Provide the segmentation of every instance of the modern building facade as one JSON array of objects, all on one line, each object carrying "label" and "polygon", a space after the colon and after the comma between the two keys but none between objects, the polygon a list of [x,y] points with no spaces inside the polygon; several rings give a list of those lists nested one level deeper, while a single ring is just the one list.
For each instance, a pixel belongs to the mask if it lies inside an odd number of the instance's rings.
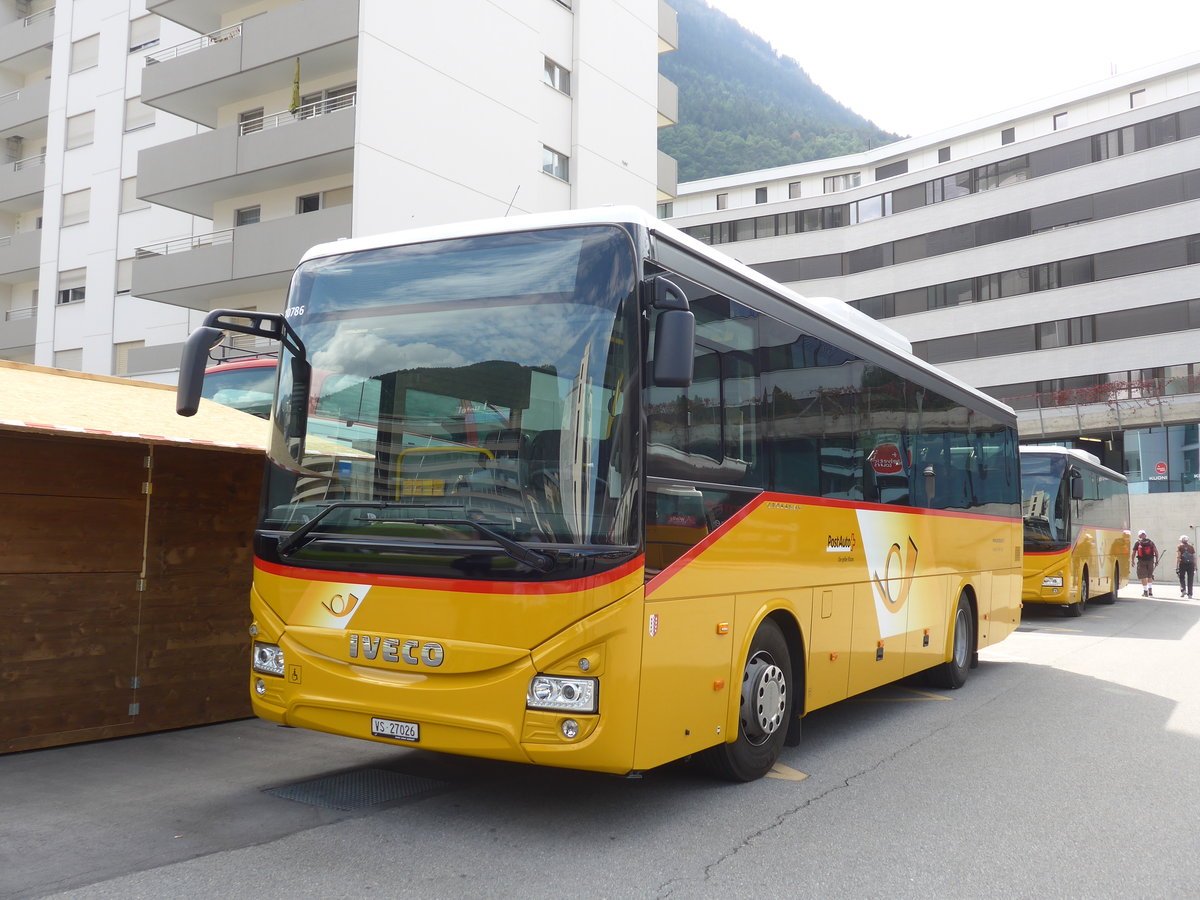
[{"label": "modern building facade", "polygon": [[1066,442],[1099,455],[1107,465],[1128,473],[1134,493],[1191,492],[1200,487],[1200,60],[1195,54],[935,133],[852,156],[683,184],[665,214],[686,231],[806,295],[838,297],[896,329],[913,343],[914,353],[1018,408],[1023,442]]},{"label": "modern building facade", "polygon": [[676,88],[657,74],[657,56],[678,44],[674,11],[658,0],[521,0],[515,3],[400,4],[389,0],[95,0],[0,0],[0,131],[10,158],[0,178],[0,358],[173,383],[182,340],[208,309],[280,310],[291,271],[303,251],[315,243],[450,221],[616,203],[631,203],[649,210],[675,192],[675,163],[656,151],[656,130],[677,118]]}]

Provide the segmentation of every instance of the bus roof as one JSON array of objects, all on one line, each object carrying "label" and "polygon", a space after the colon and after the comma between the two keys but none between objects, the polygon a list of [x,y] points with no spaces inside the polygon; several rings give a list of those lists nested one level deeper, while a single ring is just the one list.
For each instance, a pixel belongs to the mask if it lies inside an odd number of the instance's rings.
[{"label": "bus roof", "polygon": [[897,332],[836,298],[803,296],[736,260],[634,206],[607,206],[601,207],[468,221],[348,239],[316,245],[303,254],[301,263],[317,258],[382,248],[476,236],[591,224],[639,226],[650,234],[668,240],[713,263],[817,316],[841,330],[865,339],[889,353],[970,394],[986,404],[1015,416],[1011,407],[913,355],[911,343]]},{"label": "bus roof", "polygon": [[1034,445],[1030,446],[1021,446],[1019,450],[1021,455],[1054,455],[1068,457],[1101,471],[1115,480],[1126,482],[1127,478],[1122,474],[1103,465],[1098,456],[1086,451],[1069,447],[1045,445]]}]

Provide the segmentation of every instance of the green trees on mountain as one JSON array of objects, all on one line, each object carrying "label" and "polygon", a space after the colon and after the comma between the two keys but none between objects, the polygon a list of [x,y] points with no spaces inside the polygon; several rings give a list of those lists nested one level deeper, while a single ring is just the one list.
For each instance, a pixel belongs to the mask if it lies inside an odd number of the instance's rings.
[{"label": "green trees on mountain", "polygon": [[660,56],[660,71],[679,87],[679,124],[659,130],[659,149],[678,160],[680,182],[848,154],[897,140],[899,136],[886,132],[840,104],[815,85],[794,59],[777,54],[769,44],[702,0],[667,0],[678,11],[680,49]]}]

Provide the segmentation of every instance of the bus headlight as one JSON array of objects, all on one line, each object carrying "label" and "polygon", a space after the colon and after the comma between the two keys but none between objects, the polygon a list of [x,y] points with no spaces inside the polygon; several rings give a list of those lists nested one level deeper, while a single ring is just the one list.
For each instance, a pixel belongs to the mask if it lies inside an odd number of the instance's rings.
[{"label": "bus headlight", "polygon": [[252,656],[252,667],[254,671],[282,677],[284,673],[284,655],[282,650],[278,645],[256,641],[253,645]]},{"label": "bus headlight", "polygon": [[1063,578],[1060,574],[1055,576],[1047,576],[1042,579],[1042,587],[1052,587],[1061,588],[1063,585]]},{"label": "bus headlight", "polygon": [[597,680],[590,678],[571,678],[543,675],[538,675],[531,679],[527,694],[527,708],[536,709],[590,713],[596,713]]}]

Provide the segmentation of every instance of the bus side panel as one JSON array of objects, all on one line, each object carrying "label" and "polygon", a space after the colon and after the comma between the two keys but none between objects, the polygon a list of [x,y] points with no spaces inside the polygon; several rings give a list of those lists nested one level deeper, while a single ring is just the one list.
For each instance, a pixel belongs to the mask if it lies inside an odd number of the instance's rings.
[{"label": "bus side panel", "polygon": [[811,618],[812,623],[808,645],[808,662],[805,689],[805,713],[848,697],[851,656],[849,652],[853,627],[854,585],[829,585],[814,588]]},{"label": "bus side panel", "polygon": [[[869,583],[854,584],[853,599],[853,630],[850,649],[849,694],[857,694],[897,680],[905,675],[907,621],[913,605],[910,601],[889,617],[896,630],[892,635],[882,636],[877,607],[880,603],[875,586]],[[924,593],[944,579],[935,576],[931,578],[914,579],[912,591]]]},{"label": "bus side panel", "polygon": [[907,633],[903,676],[911,675],[939,664],[945,660],[945,649],[949,640],[948,630],[952,600],[957,603],[957,595],[951,582],[948,578],[933,577],[925,579],[919,595],[912,603],[909,615],[909,627]]},{"label": "bus side panel", "polygon": [[734,628],[734,601],[731,595],[714,596],[646,602],[644,609],[640,689],[638,695],[634,769],[646,769],[680,758],[722,742],[731,698],[739,696],[740,681],[730,677],[737,637]]}]

